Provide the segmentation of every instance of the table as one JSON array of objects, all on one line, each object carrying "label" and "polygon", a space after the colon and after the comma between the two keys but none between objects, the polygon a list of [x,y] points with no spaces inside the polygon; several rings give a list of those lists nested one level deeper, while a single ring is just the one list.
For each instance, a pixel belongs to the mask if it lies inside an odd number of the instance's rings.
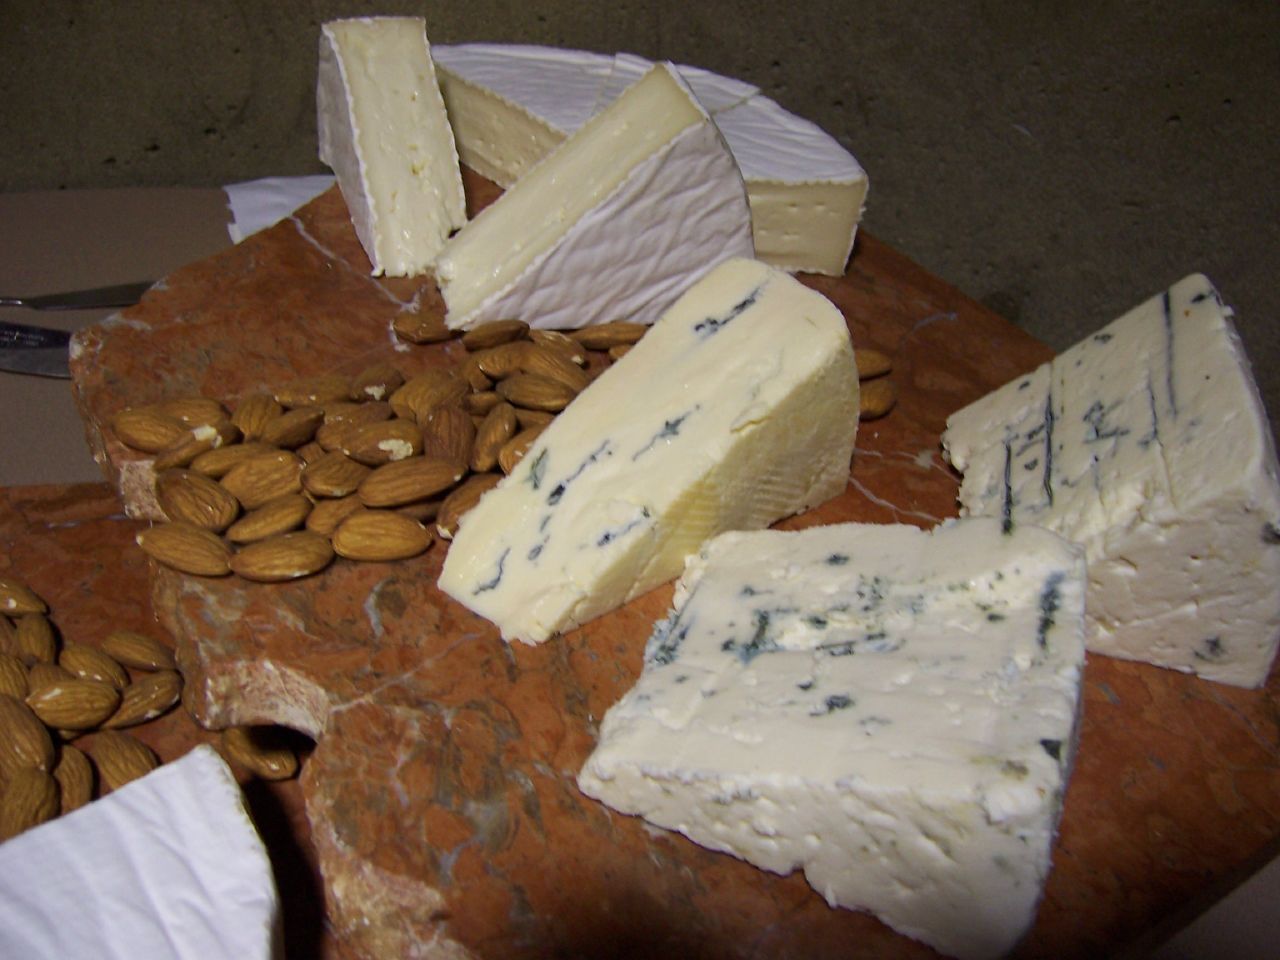
[{"label": "table", "polygon": [[[695,956],[742,955],[753,934],[758,955],[929,955],[866,917],[827,909],[799,877],[775,878],[584,802],[571,787],[572,774],[590,746],[590,724],[634,677],[647,624],[665,611],[670,590],[663,587],[602,622],[539,648],[505,649],[482,620],[440,606],[430,592],[443,550],[392,570],[335,570],[320,598],[309,584],[258,590],[148,573],[129,541],[135,529],[102,486],[10,490],[0,510],[9,565],[28,567],[59,613],[78,623],[156,598],[156,615],[178,635],[196,714],[211,724],[288,718],[321,738],[300,783],[283,789],[263,832],[292,866],[284,890],[305,893],[292,908],[292,951],[375,956],[439,931],[484,955],[598,952],[603,943],[644,955],[680,946]],[[1277,678],[1261,691],[1240,691],[1141,665],[1091,657],[1087,666],[1082,740],[1045,901],[1021,956],[1092,956],[1140,938],[1271,853],[1280,834]],[[937,437],[947,412],[1047,357],[1048,350],[864,233],[845,278],[809,278],[849,316],[854,342],[891,353],[902,398],[891,417],[862,427],[848,494],[807,518],[929,523],[954,512],[955,479],[937,453]],[[372,316],[395,305],[349,265],[359,260],[333,193],[310,205],[298,220],[315,245],[290,226],[174,274],[171,293],[139,308],[137,315],[162,321],[178,301],[194,306],[233,289],[208,318],[210,343],[224,342],[232,315],[262,325],[265,300],[307,313],[296,296],[254,274],[266,262],[310,277],[306,300],[327,307],[343,301]],[[334,363],[325,337],[317,350],[288,345],[246,370],[168,361],[163,384],[139,378],[129,390],[142,394],[218,382],[233,394],[295,365]],[[390,601],[381,611],[389,641],[369,647],[337,628],[377,585]],[[424,744],[392,784],[378,779],[380,744]],[[199,613],[226,601],[242,604],[246,630],[200,629]],[[244,695],[265,664],[289,674],[304,692]],[[87,403],[91,417],[122,401],[106,380],[94,380]],[[315,893],[326,889],[328,928],[317,933]],[[302,630],[271,615],[282,604],[301,616]],[[617,662],[605,677],[587,665],[604,654]],[[412,282],[390,281],[395,300],[409,296]],[[119,362],[141,378],[147,358]],[[104,590],[114,564],[131,573]],[[591,896],[573,894],[583,880],[590,880]],[[329,873],[323,882],[310,872],[316,862]],[[422,661],[443,668],[424,678]]]}]

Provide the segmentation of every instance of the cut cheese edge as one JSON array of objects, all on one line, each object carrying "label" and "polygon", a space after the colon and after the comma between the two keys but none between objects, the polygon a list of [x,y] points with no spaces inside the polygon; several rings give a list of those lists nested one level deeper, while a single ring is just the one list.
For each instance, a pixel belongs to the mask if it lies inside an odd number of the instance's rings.
[{"label": "cut cheese edge", "polygon": [[410,276],[425,273],[452,231],[466,222],[465,200],[455,141],[441,96],[423,20],[415,17],[375,17],[331,21],[322,26],[317,87],[317,116],[320,159],[334,170],[358,237],[371,262],[373,275]]},{"label": "cut cheese edge", "polygon": [[[785,269],[838,275],[844,272],[866,201],[868,177],[856,159],[833,138],[815,125],[784,110],[751,85],[694,67],[680,66],[676,69],[720,128],[745,180],[752,213],[756,256]],[[651,66],[647,60],[626,53],[612,56],[541,47],[478,44],[437,47],[441,82],[464,162],[504,187],[518,181],[542,155],[582,125],[591,113],[603,109]]]},{"label": "cut cheese edge", "polygon": [[1242,687],[1264,683],[1280,642],[1280,482],[1272,434],[1243,349],[1216,290],[1204,276],[1192,274],[1044,365],[952,415],[942,440],[951,460],[964,475],[959,497],[964,513],[1003,516],[1008,524],[1035,523],[1084,544],[1089,562],[1090,649],[1098,653],[1144,661]]},{"label": "cut cheese edge", "polygon": [[447,309],[446,322],[451,329],[466,329],[499,319],[521,319],[537,327],[565,329],[617,319],[646,323],[654,321],[687,285],[723,259],[752,255],[750,214],[740,174],[714,124],[668,65],[658,65],[539,163],[451,239],[436,260],[435,271]]},{"label": "cut cheese edge", "polygon": [[610,806],[777,873],[800,869],[831,906],[870,910],[895,929],[960,958],[985,958],[1005,955],[1031,925],[1045,881],[1076,739],[1083,658],[1085,567],[1081,549],[1045,531],[1025,526],[1006,536],[996,520],[975,517],[925,531],[902,525],[843,524],[791,532],[727,533],[705,544],[677,584],[672,614],[652,633],[639,682],[604,716],[598,745],[578,775],[580,789]]},{"label": "cut cheese edge", "polygon": [[632,350],[600,376],[549,425],[510,474],[462,519],[445,561],[439,585],[450,596],[498,625],[504,637],[534,643],[579,625],[678,575],[685,559],[709,537],[724,530],[758,528],[844,492],[857,426],[858,386],[847,324],[832,303],[782,272],[755,261],[738,259],[718,266],[680,298]]}]

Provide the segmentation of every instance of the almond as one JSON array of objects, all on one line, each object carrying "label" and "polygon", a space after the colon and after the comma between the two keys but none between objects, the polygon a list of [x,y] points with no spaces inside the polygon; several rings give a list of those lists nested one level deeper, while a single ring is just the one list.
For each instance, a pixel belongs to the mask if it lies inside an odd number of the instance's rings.
[{"label": "almond", "polygon": [[172,521],[183,521],[206,530],[222,531],[234,521],[240,510],[240,504],[228,489],[217,481],[198,472],[182,469],[170,469],[157,474],[155,486],[156,498],[167,518]]},{"label": "almond", "polygon": [[47,606],[41,598],[22,582],[14,578],[6,576],[0,576],[0,611],[12,616],[29,613],[43,613],[47,612]]},{"label": "almond", "polygon": [[500,320],[482,324],[464,333],[461,339],[465,348],[470,351],[478,351],[525,338],[530,330],[528,324],[518,320]]},{"label": "almond", "polygon": [[342,446],[342,452],[356,462],[370,466],[376,466],[414,456],[422,452],[422,431],[412,420],[395,418],[385,421],[358,425],[348,433]]},{"label": "almond", "polygon": [[499,452],[498,463],[503,472],[508,474],[512,471],[545,428],[541,426],[534,426],[523,430],[508,441]]},{"label": "almond", "polygon": [[243,578],[260,582],[282,582],[311,575],[326,567],[333,559],[333,549],[327,537],[305,530],[282,534],[249,544],[236,553],[231,560],[231,569]]},{"label": "almond", "polygon": [[474,356],[474,364],[484,375],[493,380],[501,380],[518,373],[526,352],[535,345],[528,341],[506,343],[477,352]]},{"label": "almond", "polygon": [[519,429],[526,429],[534,427],[544,427],[551,423],[554,418],[554,414],[550,412],[518,408],[514,411]]},{"label": "almond", "polygon": [[14,653],[28,665],[34,662],[54,662],[57,658],[57,637],[53,625],[45,615],[30,612],[19,617],[16,624]]},{"label": "almond", "polygon": [[607,354],[610,360],[615,362],[621,359],[631,350],[634,345],[630,344],[617,344],[607,349]]},{"label": "almond", "polygon": [[305,522],[305,529],[326,537],[331,536],[341,522],[352,513],[367,509],[357,496],[353,494],[342,498],[322,500],[314,505]]},{"label": "almond", "polygon": [[162,670],[144,676],[125,687],[121,695],[118,708],[102,725],[108,729],[116,729],[147,722],[162,715],[176,705],[180,698],[182,689],[181,676],[174,670]]},{"label": "almond", "polygon": [[28,767],[34,767],[47,771],[52,769],[54,761],[54,747],[49,731],[23,699],[0,694],[0,780],[9,780],[17,770]]},{"label": "almond", "polygon": [[324,412],[319,406],[309,405],[294,407],[266,422],[263,426],[260,440],[267,444],[288,449],[295,449],[311,441],[324,420]]},{"label": "almond", "polygon": [[21,699],[25,697],[29,691],[27,670],[24,664],[16,655],[6,652],[0,652],[0,693]]},{"label": "almond", "polygon": [[27,768],[15,772],[0,796],[0,842],[18,835],[26,830],[55,818],[59,812],[59,787],[51,775],[39,769]]},{"label": "almond", "polygon": [[425,524],[435,519],[444,498],[440,495],[429,499],[417,501],[388,509],[389,511]]},{"label": "almond", "polygon": [[273,451],[246,459],[232,467],[220,480],[221,484],[236,497],[246,510],[252,510],[279,496],[301,491],[301,472],[305,464],[297,455],[289,451]]},{"label": "almond", "polygon": [[572,362],[581,367],[586,365],[587,357],[584,346],[562,331],[534,329],[530,331],[530,339],[539,346],[556,350]]},{"label": "almond", "polygon": [[891,380],[882,377],[861,383],[859,393],[859,417],[863,420],[876,419],[885,415],[892,409],[896,402],[896,390]]},{"label": "almond", "polygon": [[553,412],[563,409],[576,395],[576,391],[557,381],[540,374],[524,373],[511,376],[499,383],[495,389],[507,401],[517,407]]},{"label": "almond", "polygon": [[892,364],[888,355],[880,351],[870,348],[858,348],[855,352],[855,362],[859,381],[879,377],[891,372]]},{"label": "almond", "polygon": [[449,488],[463,476],[465,468],[446,460],[418,456],[382,465],[375,469],[360,484],[357,494],[366,506],[375,507],[397,506],[428,498]]},{"label": "almond", "polygon": [[413,376],[390,397],[389,402],[397,416],[422,424],[434,408],[460,403],[470,389],[466,381],[449,369],[438,368]]},{"label": "almond", "polygon": [[240,435],[238,428],[228,420],[224,419],[212,424],[196,426],[189,431],[181,441],[168,447],[156,454],[153,468],[158,471],[178,467],[188,467],[197,457],[210,451],[235,443]]},{"label": "almond", "polygon": [[313,441],[305,444],[295,450],[296,455],[300,458],[305,466],[317,461],[325,455],[327,451],[317,443]]},{"label": "almond", "polygon": [[230,550],[221,538],[209,531],[184,522],[174,522],[154,526],[137,534],[136,541],[143,551],[162,564],[185,573],[202,576],[223,576],[230,572]]},{"label": "almond", "polygon": [[483,494],[500,482],[502,476],[497,473],[478,473],[469,477],[445,498],[439,509],[436,519],[436,529],[444,539],[451,539],[457,528],[458,522],[462,516],[478,503]]},{"label": "almond", "polygon": [[645,324],[623,321],[612,321],[585,327],[568,332],[570,336],[588,349],[605,350],[620,344],[633,344],[640,340],[649,327]]},{"label": "almond", "polygon": [[58,657],[58,664],[76,677],[95,680],[109,684],[119,690],[128,685],[129,679],[127,672],[118,662],[98,648],[76,643],[71,643],[66,645]]},{"label": "almond", "polygon": [[153,407],[127,408],[116,414],[112,421],[112,428],[119,440],[127,446],[140,451],[154,454],[178,442],[186,436],[188,429],[179,419],[161,413]]},{"label": "almond", "polygon": [[591,378],[584,370],[560,352],[548,347],[532,346],[525,354],[521,364],[521,372],[538,374],[563,385],[576,395],[588,386]]},{"label": "almond", "polygon": [[283,412],[283,407],[270,394],[258,393],[242,398],[231,417],[233,424],[238,427],[245,439],[251,441],[260,439],[262,431],[266,424]]},{"label": "almond", "polygon": [[103,789],[113,791],[136,779],[146,775],[159,766],[158,759],[150,747],[128,734],[110,730],[97,733],[89,750],[98,771]]},{"label": "almond", "polygon": [[0,651],[17,655],[16,638],[16,628],[13,622],[7,615],[0,613]]},{"label": "almond", "polygon": [[114,630],[101,641],[101,650],[126,667],[143,670],[160,670],[173,669],[175,665],[173,652],[161,642],[147,635],[128,630]]},{"label": "almond", "polygon": [[484,390],[485,391],[474,392],[465,397],[463,403],[464,407],[470,414],[482,416],[486,415],[497,405],[504,402],[501,397],[496,391]]},{"label": "almond", "polygon": [[333,548],[338,555],[352,560],[373,562],[398,560],[416,556],[427,550],[431,543],[431,533],[417,520],[394,512],[379,510],[367,510],[354,513],[346,518],[335,531],[332,538]]},{"label": "almond", "polygon": [[220,478],[239,462],[260,454],[271,452],[272,448],[258,441],[243,443],[235,443],[210,450],[195,457],[188,466],[190,470],[215,479]]},{"label": "almond", "polygon": [[315,376],[300,378],[284,385],[274,392],[275,400],[286,408],[318,406],[331,401],[347,400],[351,387],[349,378],[338,374],[324,374]]},{"label": "almond", "polygon": [[63,744],[60,749],[57,762],[52,772],[52,777],[58,782],[62,813],[69,813],[92,801],[95,777],[92,765],[87,757],[81,750],[69,744]]},{"label": "almond", "polygon": [[225,531],[225,537],[233,543],[241,544],[260,540],[301,527],[312,507],[311,500],[300,494],[285,494],[246,514]]},{"label": "almond", "polygon": [[493,382],[481,369],[476,356],[472,354],[467,356],[458,368],[459,375],[468,385],[473,392],[480,392],[487,391],[492,388]]},{"label": "almond", "polygon": [[55,663],[47,662],[36,662],[29,666],[27,675],[28,695],[49,686],[54,685],[76,678],[74,674]]},{"label": "almond", "polygon": [[362,370],[352,381],[349,392],[349,399],[357,401],[384,401],[404,383],[404,377],[396,368],[386,363],[380,363]]},{"label": "almond", "polygon": [[354,493],[360,482],[371,471],[369,467],[354,460],[338,450],[334,450],[304,468],[301,479],[303,489],[316,497],[339,498]]},{"label": "almond", "polygon": [[425,456],[454,462],[464,467],[469,464],[477,430],[470,414],[458,406],[447,406],[433,411],[422,427],[422,450]]},{"label": "almond", "polygon": [[110,684],[96,680],[74,678],[43,687],[28,695],[26,703],[41,721],[51,728],[67,730],[87,730],[96,728],[115,712],[121,700],[121,692]]},{"label": "almond", "polygon": [[325,422],[317,431],[315,439],[326,451],[341,449],[347,436],[357,427],[364,424],[389,420],[395,414],[388,401],[371,401],[364,403],[352,403],[327,412]]},{"label": "almond", "polygon": [[517,427],[516,411],[508,402],[502,401],[487,414],[477,430],[470,463],[471,469],[479,473],[489,472],[497,465],[498,454],[505,443],[516,433]]},{"label": "almond", "polygon": [[420,313],[400,312],[393,321],[393,330],[400,339],[417,344],[441,342],[453,338],[456,334],[446,326],[442,315],[436,312]]},{"label": "almond", "polygon": [[228,758],[261,779],[274,781],[288,779],[298,772],[298,760],[295,752],[287,746],[273,728],[237,726],[225,729],[221,736],[221,741]]},{"label": "almond", "polygon": [[167,398],[157,403],[154,407],[162,414],[175,418],[190,427],[215,424],[227,419],[227,412],[220,402],[212,398],[200,395],[188,395]]}]

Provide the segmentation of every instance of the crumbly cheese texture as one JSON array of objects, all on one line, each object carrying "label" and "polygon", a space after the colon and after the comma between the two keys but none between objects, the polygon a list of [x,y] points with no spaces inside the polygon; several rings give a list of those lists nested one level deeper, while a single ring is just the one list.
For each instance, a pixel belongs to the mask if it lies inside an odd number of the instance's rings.
[{"label": "crumbly cheese texture", "polygon": [[604,716],[598,745],[578,775],[580,789],[614,809],[682,833],[697,843],[783,875],[799,868],[830,905],[870,911],[895,929],[958,958],[997,957],[1009,951],[1032,923],[1047,873],[1076,738],[1083,657],[1085,569],[1082,550],[1049,532],[1023,525],[1006,535],[997,520],[973,517],[926,531],[903,525],[844,524],[793,531],[730,532],[706,543],[677,584],[673,610],[649,640],[640,681]]},{"label": "crumbly cheese texture", "polygon": [[[844,272],[866,201],[869,178],[855,158],[821,128],[786,111],[751,85],[688,65],[675,68],[722,132],[745,180],[751,209],[756,256],[782,268],[837,275]],[[504,187],[516,182],[537,160],[608,104],[652,66],[647,60],[629,54],[608,55],[521,45],[469,44],[437,48],[442,85],[464,162]]]},{"label": "crumbly cheese texture", "polygon": [[466,329],[499,319],[522,319],[537,327],[574,328],[615,319],[653,322],[689,283],[726,258],[753,255],[750,213],[742,178],[716,126],[669,65],[657,65],[530,170],[448,242],[434,264],[450,329]]},{"label": "crumbly cheese texture", "polygon": [[999,516],[1010,526],[1037,523],[1085,545],[1089,565],[1090,650],[1150,663],[1249,688],[1264,683],[1280,640],[1280,485],[1271,432],[1243,350],[1219,294],[1204,276],[1192,274],[1031,373],[1017,379],[950,417],[942,442],[952,462],[964,475],[959,495],[963,513]]},{"label": "crumbly cheese texture", "polygon": [[466,223],[465,201],[456,146],[438,84],[423,19],[413,17],[373,17],[325,22],[321,31],[317,93],[319,158],[333,169],[361,243],[369,257],[374,275],[409,276],[425,273],[452,231]]},{"label": "crumbly cheese texture", "polygon": [[505,638],[535,643],[581,624],[678,575],[685,561],[707,538],[725,530],[759,528],[844,492],[857,426],[858,384],[847,324],[832,303],[782,272],[756,261],[739,259],[722,264],[689,290],[622,359],[606,370],[551,423],[508,476],[463,517],[445,561],[439,585],[446,593],[499,626]]}]

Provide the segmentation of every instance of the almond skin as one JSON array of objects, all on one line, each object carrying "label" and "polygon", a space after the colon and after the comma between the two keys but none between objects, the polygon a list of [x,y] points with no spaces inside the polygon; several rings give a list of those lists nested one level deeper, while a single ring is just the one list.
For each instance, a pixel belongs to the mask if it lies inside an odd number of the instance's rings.
[{"label": "almond skin", "polygon": [[891,380],[883,377],[864,382],[860,385],[859,394],[860,419],[865,420],[875,419],[887,415],[896,403],[896,390]]},{"label": "almond skin", "polygon": [[266,444],[288,449],[296,449],[311,441],[324,419],[324,411],[318,406],[301,406],[290,409],[267,422],[262,429],[261,440]]},{"label": "almond skin", "polygon": [[302,526],[312,507],[311,500],[300,494],[285,494],[244,515],[225,531],[225,536],[229,541],[239,544],[248,543],[293,530]]},{"label": "almond skin", "polygon": [[429,498],[449,488],[463,476],[465,468],[449,461],[418,456],[386,464],[373,470],[359,486],[357,493],[362,503],[369,507],[387,507],[398,506]]},{"label": "almond skin", "polygon": [[615,345],[637,343],[648,329],[647,325],[626,321],[612,321],[593,325],[570,331],[569,336],[588,349],[606,350]]},{"label": "almond skin", "polygon": [[422,428],[422,451],[426,456],[453,462],[465,467],[470,461],[477,430],[470,414],[458,406],[441,407],[432,412]]},{"label": "almond skin", "polygon": [[7,652],[0,652],[0,693],[22,699],[26,696],[29,691],[27,669],[21,660],[14,654]]},{"label": "almond skin", "polygon": [[419,313],[402,312],[397,315],[393,323],[393,330],[400,339],[417,344],[442,342],[454,338],[457,334],[446,326],[442,314],[432,311]]},{"label": "almond skin", "polygon": [[18,618],[14,638],[14,653],[28,665],[37,662],[55,662],[57,658],[57,637],[53,625],[46,616],[36,613],[27,613]]},{"label": "almond skin", "polygon": [[112,421],[112,427],[118,439],[130,448],[147,453],[155,454],[182,440],[188,434],[188,427],[180,420],[162,413],[153,407],[126,408],[116,414]]},{"label": "almond skin", "polygon": [[507,401],[502,401],[487,414],[479,426],[475,437],[470,465],[472,470],[482,473],[492,470],[497,464],[498,455],[504,444],[517,432],[517,418],[515,409]]},{"label": "almond skin", "polygon": [[103,789],[109,792],[145,775],[159,766],[159,761],[152,749],[130,735],[118,731],[106,730],[95,734],[89,751],[98,771]]},{"label": "almond skin", "polygon": [[431,411],[438,407],[459,404],[470,390],[469,384],[450,369],[438,368],[413,376],[390,397],[389,402],[396,415],[420,424],[425,422]]},{"label": "almond skin", "polygon": [[275,497],[301,491],[301,471],[305,465],[301,458],[292,452],[277,450],[250,458],[236,464],[219,481],[240,503],[245,510],[256,509]]},{"label": "almond skin", "polygon": [[585,371],[562,353],[551,348],[534,346],[527,350],[521,363],[521,372],[538,374],[561,384],[576,394],[580,392],[588,386],[591,378]]},{"label": "almond skin", "polygon": [[377,562],[400,560],[419,555],[431,547],[431,533],[417,520],[398,513],[382,510],[366,510],[351,514],[335,530],[332,537],[333,548],[338,555],[351,560]]},{"label": "almond skin", "polygon": [[405,382],[403,375],[393,366],[383,363],[369,367],[359,373],[353,380],[350,387],[348,398],[354,401],[384,401]]},{"label": "almond skin", "polygon": [[182,678],[175,670],[163,670],[148,674],[128,685],[123,691],[117,709],[102,723],[106,729],[116,729],[147,722],[164,714],[178,703],[182,689]]},{"label": "almond skin", "polygon": [[507,378],[497,385],[496,390],[506,400],[514,406],[543,411],[554,412],[561,410],[571,402],[577,394],[575,390],[542,374],[522,373]]},{"label": "almond skin", "polygon": [[223,540],[211,532],[187,523],[176,522],[157,525],[142,531],[136,537],[136,541],[143,551],[160,563],[182,572],[200,576],[224,576],[230,573],[230,549]]},{"label": "almond skin", "polygon": [[47,613],[47,606],[41,598],[22,582],[12,577],[0,576],[0,612],[13,616],[29,613]]},{"label": "almond skin", "polygon": [[437,531],[446,539],[451,539],[462,516],[478,503],[483,494],[494,487],[501,479],[501,473],[478,473],[469,477],[446,497],[439,509],[436,518]]},{"label": "almond skin", "polygon": [[237,426],[247,441],[255,441],[260,439],[265,425],[283,412],[283,407],[273,396],[263,393],[248,395],[240,401],[231,417],[232,423]]},{"label": "almond skin", "polygon": [[222,745],[228,758],[261,779],[273,781],[291,778],[298,772],[298,761],[295,753],[273,736],[270,728],[262,728],[239,726],[225,729],[221,736]]},{"label": "almond skin", "polygon": [[376,466],[414,456],[422,452],[422,432],[413,420],[398,418],[385,421],[358,425],[345,435],[342,452],[354,461],[369,466]]},{"label": "almond skin", "polygon": [[535,426],[524,429],[504,444],[498,455],[498,465],[503,472],[509,474],[519,462],[545,428],[541,426]]},{"label": "almond skin", "polygon": [[53,742],[48,730],[24,700],[6,695],[0,695],[0,780],[10,780],[17,770],[29,767],[35,767],[45,771],[52,769],[55,759]]},{"label": "almond skin", "polygon": [[69,744],[63,744],[60,749],[58,759],[52,773],[60,788],[61,812],[65,814],[83,806],[92,800],[94,787],[95,776],[93,768],[88,758],[81,750]]},{"label": "almond skin", "polygon": [[75,678],[46,686],[28,695],[26,702],[39,719],[49,727],[65,730],[89,730],[99,726],[117,710],[121,699],[120,691],[109,684],[95,680]]},{"label": "almond skin", "polygon": [[858,348],[855,352],[855,361],[858,379],[863,380],[879,377],[892,372],[892,363],[889,356],[881,351],[870,348]]},{"label": "almond skin", "polygon": [[476,351],[490,348],[506,343],[523,339],[529,334],[529,327],[527,323],[517,320],[500,320],[482,324],[464,333],[461,341],[467,350]]},{"label": "almond skin", "polygon": [[126,667],[148,671],[174,669],[175,665],[174,655],[170,649],[158,640],[144,634],[126,630],[117,630],[110,633],[102,640],[101,647],[102,651]]},{"label": "almond skin", "polygon": [[331,536],[341,522],[352,513],[367,509],[355,493],[342,498],[323,500],[317,502],[306,518],[305,529],[326,537]]},{"label": "almond skin", "polygon": [[337,374],[322,374],[315,376],[302,378],[283,385],[274,392],[275,400],[286,408],[295,408],[322,405],[329,402],[347,399],[351,388],[349,377]]},{"label": "almond skin", "polygon": [[218,479],[225,475],[233,466],[242,461],[258,455],[271,452],[272,448],[259,441],[254,441],[225,445],[197,455],[189,464],[189,469],[195,472],[214,479]]},{"label": "almond skin", "polygon": [[161,472],[156,479],[156,497],[167,518],[172,521],[184,521],[207,530],[222,531],[234,521],[240,510],[239,502],[226,488],[213,479],[195,471],[182,469],[172,469]]},{"label": "almond skin", "polygon": [[215,424],[227,418],[227,412],[220,402],[212,398],[200,395],[188,395],[167,398],[157,403],[155,407],[160,413],[178,420],[190,427]]},{"label": "almond skin", "polygon": [[0,795],[0,842],[14,837],[28,829],[46,822],[58,816],[60,809],[58,784],[49,773],[33,768],[26,768],[15,772]]},{"label": "almond skin", "polygon": [[228,420],[224,419],[214,424],[200,425],[192,428],[182,440],[157,453],[154,463],[154,470],[159,471],[188,466],[199,456],[213,450],[236,443],[240,436],[239,430]]},{"label": "almond skin", "polygon": [[119,690],[128,685],[129,681],[128,674],[120,664],[100,649],[86,645],[72,643],[65,646],[58,658],[58,664],[77,677],[107,683]]},{"label": "almond skin", "polygon": [[239,550],[231,559],[231,569],[243,578],[259,582],[282,582],[311,575],[326,567],[332,560],[334,555],[332,546],[327,538],[310,531],[303,530],[282,534],[252,543]]},{"label": "almond skin", "polygon": [[334,450],[304,468],[301,477],[301,482],[304,490],[316,497],[333,498],[344,497],[355,492],[359,484],[369,473],[371,468],[352,459],[339,450]]}]

